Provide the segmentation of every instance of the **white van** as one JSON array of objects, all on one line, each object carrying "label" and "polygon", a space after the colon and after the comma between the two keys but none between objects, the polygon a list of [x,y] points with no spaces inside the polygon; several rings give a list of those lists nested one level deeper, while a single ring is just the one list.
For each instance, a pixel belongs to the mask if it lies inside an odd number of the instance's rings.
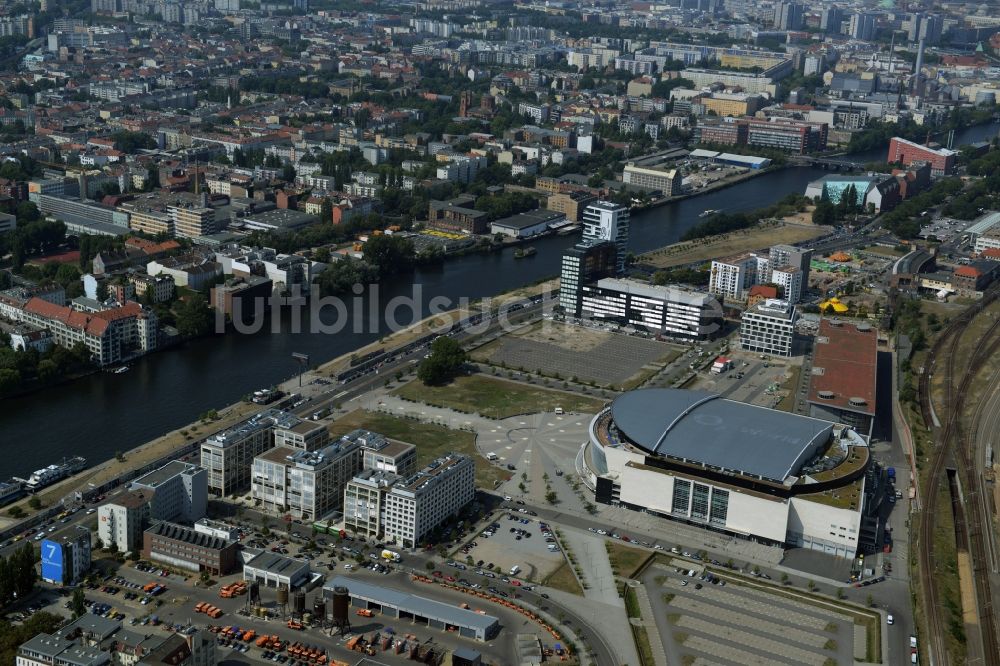
[{"label": "white van", "polygon": [[488,460],[493,461],[497,460],[499,457],[495,452],[491,452],[487,454],[487,456]]},{"label": "white van", "polygon": [[521,569],[518,565],[514,565],[509,571],[508,575],[510,576],[514,576],[518,573],[519,573]]},{"label": "white van", "polygon": [[560,407],[556,407],[553,412],[557,415],[562,415],[564,414],[564,410]]}]

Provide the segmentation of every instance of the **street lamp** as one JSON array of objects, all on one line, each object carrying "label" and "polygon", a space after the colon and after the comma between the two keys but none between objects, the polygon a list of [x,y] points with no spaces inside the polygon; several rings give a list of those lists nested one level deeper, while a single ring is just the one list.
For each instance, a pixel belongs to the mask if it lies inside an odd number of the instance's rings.
[{"label": "street lamp", "polygon": [[309,356],[306,354],[296,352],[292,354],[292,359],[299,364],[299,373],[298,377],[299,381],[299,387],[302,388],[302,376],[309,364]]}]

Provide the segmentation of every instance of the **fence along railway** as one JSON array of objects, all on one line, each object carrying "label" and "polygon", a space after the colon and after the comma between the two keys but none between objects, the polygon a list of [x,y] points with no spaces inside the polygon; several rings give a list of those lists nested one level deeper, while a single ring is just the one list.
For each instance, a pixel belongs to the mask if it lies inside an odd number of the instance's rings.
[{"label": "fence along railway", "polygon": [[[934,537],[938,497],[941,483],[947,473],[955,517],[956,545],[967,547],[972,571],[983,665],[1000,666],[1000,650],[989,575],[992,569],[989,549],[990,509],[982,475],[975,467],[976,423],[964,428],[962,421],[963,400],[979,371],[1000,347],[1000,319],[994,322],[977,341],[962,366],[958,367],[958,351],[964,330],[995,301],[1000,291],[994,288],[986,293],[981,301],[969,308],[951,322],[935,341],[919,380],[919,392],[923,422],[929,427],[936,423],[935,416],[940,416],[939,424],[935,426],[935,443],[924,487],[925,496],[919,522],[918,569],[927,634],[923,643],[930,653],[931,663],[937,666],[951,663],[944,638],[942,611],[935,573]],[[939,361],[944,361],[944,401],[938,414],[931,403],[930,380]]]}]

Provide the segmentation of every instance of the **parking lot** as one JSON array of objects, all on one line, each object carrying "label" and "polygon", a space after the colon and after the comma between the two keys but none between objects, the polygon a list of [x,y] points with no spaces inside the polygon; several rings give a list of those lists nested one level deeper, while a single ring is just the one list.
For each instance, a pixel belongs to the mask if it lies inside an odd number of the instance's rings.
[{"label": "parking lot", "polygon": [[508,574],[515,565],[521,568],[516,577],[538,582],[542,580],[563,563],[564,557],[561,550],[549,550],[549,545],[556,545],[553,537],[547,537],[541,523],[528,515],[514,510],[507,513],[499,513],[493,525],[492,536],[484,536],[492,531],[488,528],[470,539],[466,544],[477,543],[467,550],[459,549],[454,555],[457,562],[465,563],[467,558],[471,558],[474,564],[470,569],[485,568],[491,563],[495,565],[495,571],[501,575]]},{"label": "parking lot", "polygon": [[642,580],[653,608],[658,632],[670,663],[690,663],[698,659],[727,664],[799,664],[817,666],[854,663],[857,652],[864,659],[865,640],[863,631],[857,631],[851,616],[809,602],[785,597],[763,589],[726,581],[697,565],[678,560],[655,564],[647,570]]},{"label": "parking lot", "polygon": [[588,326],[549,321],[544,321],[507,335],[473,352],[473,357],[496,365],[570,378],[574,377],[585,382],[594,382],[603,386],[620,386],[643,374],[645,369],[654,370],[678,355],[679,347],[636,335],[628,335],[595,325]]}]

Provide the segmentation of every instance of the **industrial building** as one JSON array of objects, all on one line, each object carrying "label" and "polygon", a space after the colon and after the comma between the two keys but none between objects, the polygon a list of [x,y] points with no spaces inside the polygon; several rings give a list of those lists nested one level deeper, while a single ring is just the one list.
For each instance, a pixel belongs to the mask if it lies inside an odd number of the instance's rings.
[{"label": "industrial building", "polygon": [[817,418],[834,420],[851,426],[867,438],[871,436],[876,412],[877,355],[877,332],[866,322],[856,324],[832,319],[822,319],[815,339],[807,400],[810,415]]},{"label": "industrial building", "polygon": [[185,526],[167,522],[157,522],[144,532],[144,539],[142,557],[194,572],[207,572],[213,575],[227,575],[235,569],[239,556],[239,548],[238,543],[206,534]]},{"label": "industrial building", "polygon": [[501,234],[509,238],[520,239],[530,238],[546,232],[550,229],[551,225],[557,224],[567,218],[564,214],[556,211],[545,209],[539,209],[525,212],[495,221],[491,223],[491,234]]},{"label": "industrial building", "polygon": [[624,393],[592,420],[584,461],[590,473],[585,480],[599,502],[618,505],[774,546],[804,547],[850,559],[859,551],[874,552],[879,526],[874,496],[879,479],[865,438],[849,426],[732,401],[708,392],[673,389],[645,389]]},{"label": "industrial building", "polygon": [[336,576],[323,587],[323,595],[336,614],[337,602],[336,595],[346,590],[351,606],[360,609],[371,609],[385,617],[412,621],[445,631],[456,631],[460,636],[481,641],[490,640],[498,634],[500,629],[499,618],[408,593],[372,584],[354,577]]},{"label": "industrial building", "polygon": [[263,587],[282,588],[290,590],[303,586],[310,580],[311,574],[310,566],[307,560],[287,557],[272,552],[262,551],[243,565],[243,573],[244,579],[249,582],[259,582]]},{"label": "industrial building", "polygon": [[581,288],[580,316],[634,326],[666,336],[687,340],[706,339],[718,332],[722,318],[722,310],[718,301],[710,295],[683,289],[676,286],[657,286],[638,281],[613,278],[606,278]]},{"label": "industrial building", "polygon": [[673,196],[681,194],[682,176],[679,170],[675,169],[669,170],[641,167],[630,162],[623,169],[623,183],[634,186],[659,191],[664,196]]},{"label": "industrial building", "polygon": [[893,137],[890,142],[886,162],[891,163],[901,163],[908,167],[920,162],[929,162],[931,166],[931,175],[940,176],[952,173],[957,161],[958,151],[942,148],[936,149],[898,137]]},{"label": "industrial building", "polygon": [[792,356],[795,323],[797,319],[797,313],[794,305],[784,300],[768,299],[758,303],[743,313],[741,317],[740,338],[740,345],[743,350],[764,354],[787,357]]}]

